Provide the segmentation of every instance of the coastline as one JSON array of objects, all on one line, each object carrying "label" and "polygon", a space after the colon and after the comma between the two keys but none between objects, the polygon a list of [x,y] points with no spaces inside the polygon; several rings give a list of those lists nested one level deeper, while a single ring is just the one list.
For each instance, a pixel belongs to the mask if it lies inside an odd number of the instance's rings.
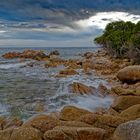
[{"label": "coastline", "polygon": [[82,68],[84,73],[90,75],[94,71],[100,77],[106,79],[110,83],[111,87],[109,88],[104,85],[100,85],[97,90],[93,87],[88,86],[77,83],[75,85],[71,85],[73,91],[77,94],[86,94],[88,95],[98,90],[101,96],[105,96],[108,95],[114,98],[114,102],[108,110],[106,110],[99,108],[94,112],[72,106],[66,106],[59,112],[52,113],[48,115],[43,114],[35,116],[28,120],[24,122],[16,118],[14,119],[7,119],[1,118],[0,120],[1,129],[0,134],[1,140],[5,140],[6,137],[9,140],[27,140],[31,136],[33,140],[69,140],[73,139],[84,140],[86,139],[91,140],[94,138],[97,140],[118,140],[120,136],[124,135],[119,131],[126,131],[120,126],[126,123],[133,123],[137,122],[136,119],[140,118],[140,114],[139,110],[140,106],[140,89],[140,83],[138,82],[135,84],[129,84],[123,83],[118,80],[117,75],[118,71],[124,68],[134,64],[128,59],[120,59],[110,58],[105,50],[103,48],[97,52],[89,52],[85,53],[82,60],[68,60],[58,59],[59,53],[55,51],[53,51],[50,57],[45,57],[39,54],[40,57],[34,59],[40,61],[47,61],[51,59],[51,63],[47,63],[46,67],[56,67],[62,64],[68,68],[60,71],[58,77],[66,77],[69,75],[74,75],[78,74],[76,69]]}]

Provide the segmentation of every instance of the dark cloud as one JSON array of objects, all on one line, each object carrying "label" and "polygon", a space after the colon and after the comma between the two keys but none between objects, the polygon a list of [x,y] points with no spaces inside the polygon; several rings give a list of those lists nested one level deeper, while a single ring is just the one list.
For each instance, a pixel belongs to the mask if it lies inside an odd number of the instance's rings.
[{"label": "dark cloud", "polygon": [[0,17],[3,19],[19,21],[39,20],[45,20],[49,22],[51,21],[56,22],[57,20],[58,24],[60,21],[63,22],[67,20],[72,20],[77,19],[82,17],[87,16],[87,13],[80,11],[80,8],[76,8],[75,2],[70,1],[66,0],[67,1],[59,0],[1,0],[0,3]]},{"label": "dark cloud", "polygon": [[124,10],[139,10],[140,5],[140,1],[138,0],[90,0],[0,0],[0,18],[6,19],[9,20],[23,21],[38,20],[47,20],[49,23],[50,21],[57,22],[64,22],[78,19],[83,18],[90,16],[90,12],[87,12],[87,10],[93,12],[93,11],[114,10],[119,10],[117,9]]},{"label": "dark cloud", "polygon": [[[87,22],[82,22],[82,27],[76,22],[82,19],[87,19],[95,13],[99,11],[109,11],[116,10],[120,11],[124,10],[133,11],[133,10],[138,11],[140,10],[140,0],[0,0],[0,46],[6,44],[8,40],[13,39],[11,42],[15,44],[15,40],[22,42],[24,46],[25,40],[32,40],[31,42],[35,45],[34,41],[42,40],[47,41],[53,42],[53,44],[58,44],[60,43],[54,43],[54,41],[62,42],[60,44],[63,45],[71,43],[74,44],[75,39],[78,46],[78,39],[79,41],[79,46],[87,43],[87,45],[89,40],[93,41],[93,37],[98,32],[102,32],[93,28],[87,27]],[[10,46],[12,44],[9,42]],[[83,42],[86,40],[84,44]]]}]

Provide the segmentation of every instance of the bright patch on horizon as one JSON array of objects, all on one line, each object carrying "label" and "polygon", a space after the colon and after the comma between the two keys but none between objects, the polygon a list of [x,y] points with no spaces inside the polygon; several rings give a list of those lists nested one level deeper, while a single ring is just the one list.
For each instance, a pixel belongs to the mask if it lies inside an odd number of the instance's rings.
[{"label": "bright patch on horizon", "polygon": [[2,31],[1,29],[0,33],[5,33],[7,31]]},{"label": "bright patch on horizon", "polygon": [[99,13],[98,13],[88,19],[82,20],[77,21],[76,24],[82,28],[84,28],[95,27],[95,26],[100,29],[104,29],[108,23],[115,21],[122,21],[120,20],[126,21],[130,21],[134,23],[138,23],[136,22],[140,21],[140,15],[136,15],[125,12],[101,12]]}]

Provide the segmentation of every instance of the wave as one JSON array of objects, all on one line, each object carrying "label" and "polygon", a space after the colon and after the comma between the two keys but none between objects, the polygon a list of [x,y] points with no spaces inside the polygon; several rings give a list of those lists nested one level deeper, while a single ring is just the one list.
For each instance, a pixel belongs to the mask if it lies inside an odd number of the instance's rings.
[{"label": "wave", "polygon": [[9,63],[7,64],[0,64],[0,69],[7,69],[14,68],[18,68],[22,66],[24,66],[28,63]]}]

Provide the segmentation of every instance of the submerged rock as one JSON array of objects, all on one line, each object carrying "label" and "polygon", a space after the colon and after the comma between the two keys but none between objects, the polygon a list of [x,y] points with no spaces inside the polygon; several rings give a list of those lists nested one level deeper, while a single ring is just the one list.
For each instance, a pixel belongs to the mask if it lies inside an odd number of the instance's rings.
[{"label": "submerged rock", "polygon": [[88,95],[96,93],[96,88],[85,85],[81,83],[74,82],[74,83],[70,85],[70,92],[79,94],[83,95],[84,94],[90,94]]},{"label": "submerged rock", "polygon": [[20,127],[23,123],[23,121],[18,118],[8,118],[0,117],[0,130],[2,130],[11,128],[15,128]]},{"label": "submerged rock", "polygon": [[125,123],[122,124],[118,126],[114,134],[114,140],[140,140],[140,119],[137,120],[133,121],[132,121]]},{"label": "submerged rock", "polygon": [[97,89],[97,90],[101,95],[105,96],[107,94],[108,90],[108,88],[104,85],[101,83],[100,83]]},{"label": "submerged rock", "polygon": [[56,55],[60,55],[60,54],[58,50],[53,50],[55,51],[51,51],[49,54],[49,56]]},{"label": "submerged rock", "polygon": [[65,77],[69,76],[76,75],[79,73],[73,69],[69,68],[67,68],[65,69],[60,71],[58,75],[55,76],[58,77]]},{"label": "submerged rock", "polygon": [[23,122],[23,121],[17,118],[9,118],[11,119],[6,119],[5,122],[4,126],[3,124],[3,129],[12,128],[16,128],[22,126]]},{"label": "submerged rock", "polygon": [[93,57],[94,55],[94,53],[92,52],[86,52],[83,56],[87,59],[89,59]]},{"label": "submerged rock", "polygon": [[1,56],[7,59],[20,58],[21,54],[20,52],[9,52]]},{"label": "submerged rock", "polygon": [[128,83],[140,81],[140,66],[138,65],[132,65],[134,66],[129,66],[122,69],[118,72],[117,76],[120,81]]},{"label": "submerged rock", "polygon": [[1,56],[7,59],[20,58],[31,59],[40,60],[46,57],[47,57],[45,53],[43,51],[39,50],[32,50],[27,49],[27,50],[22,51],[24,52],[10,52],[3,55]]},{"label": "submerged rock", "polygon": [[4,117],[0,117],[0,130],[3,130],[4,126],[6,123],[6,119]]},{"label": "submerged rock", "polygon": [[54,67],[58,67],[56,66],[63,65],[65,62],[65,60],[58,58],[50,58],[49,61],[47,61],[46,65],[45,63],[45,68]]}]

